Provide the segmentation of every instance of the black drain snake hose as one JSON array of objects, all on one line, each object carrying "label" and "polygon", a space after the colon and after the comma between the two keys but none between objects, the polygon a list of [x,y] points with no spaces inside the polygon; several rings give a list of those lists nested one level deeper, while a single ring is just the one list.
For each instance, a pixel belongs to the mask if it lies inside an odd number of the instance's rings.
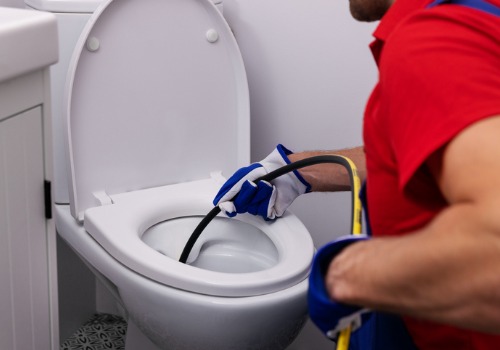
[{"label": "black drain snake hose", "polygon": [[[262,181],[270,181],[289,172],[305,167],[323,163],[330,163],[339,164],[345,167],[349,175],[352,195],[352,215],[351,232],[360,231],[361,219],[361,205],[359,201],[358,195],[360,188],[360,183],[354,163],[349,159],[343,156],[335,155],[321,155],[303,159],[284,166],[266,174],[255,180],[255,182]],[[207,225],[222,211],[217,205],[204,217],[195,229],[188,240],[183,250],[179,260],[182,263],[186,263],[190,253],[194,245]],[[359,229],[355,227],[359,224]]]}]

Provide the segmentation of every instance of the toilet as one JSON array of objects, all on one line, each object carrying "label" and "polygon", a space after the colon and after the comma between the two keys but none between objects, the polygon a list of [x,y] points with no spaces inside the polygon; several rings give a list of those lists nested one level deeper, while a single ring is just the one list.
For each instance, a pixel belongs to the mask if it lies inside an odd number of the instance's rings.
[{"label": "toilet", "polygon": [[[68,184],[68,204],[56,204],[55,214],[58,233],[105,284],[125,311],[128,323],[126,349],[156,350],[161,349],[285,349],[299,333],[307,318],[306,292],[308,274],[315,247],[308,232],[296,216],[288,212],[281,218],[271,222],[249,215],[240,215],[230,219],[220,214],[209,224],[194,247],[187,264],[178,262],[182,250],[194,228],[213,207],[212,200],[226,177],[250,161],[250,119],[248,87],[243,61],[232,33],[221,13],[223,4],[205,0],[136,0],[80,1],[54,1],[55,12],[69,13],[71,8],[87,11],[88,17],[77,25],[81,31],[60,41],[61,51],[70,51],[66,67],[53,77],[54,90],[65,93],[61,101],[61,116],[55,116],[54,130],[63,133],[56,147],[56,164],[68,166],[66,172],[58,169]],[[50,10],[50,1],[32,0],[27,5],[39,10]],[[66,17],[59,25],[70,25],[73,17]],[[65,203],[58,198],[56,183],[56,203]]]}]

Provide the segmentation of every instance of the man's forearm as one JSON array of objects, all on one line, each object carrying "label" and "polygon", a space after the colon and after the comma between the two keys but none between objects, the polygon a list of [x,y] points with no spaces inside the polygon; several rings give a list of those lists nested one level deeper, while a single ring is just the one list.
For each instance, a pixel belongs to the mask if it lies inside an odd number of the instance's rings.
[{"label": "man's forearm", "polygon": [[[348,174],[346,170],[343,166],[336,164],[320,164],[300,169],[299,171],[306,181],[310,183],[313,191],[323,192],[324,191],[345,191],[350,190],[350,182]],[[356,166],[358,175],[361,181],[364,181],[366,175],[365,156],[363,147],[359,147],[334,151],[313,151],[301,152],[290,155],[289,158],[292,162],[313,156],[330,154],[341,155],[352,160]]]},{"label": "man's forearm", "polygon": [[452,206],[442,212],[425,228],[415,233],[400,237],[380,238],[355,244],[344,250],[331,264],[326,279],[326,285],[332,298],[341,302],[361,305],[375,309],[403,314],[447,324],[495,333],[500,333],[500,225],[497,219],[492,220],[489,214],[485,213],[486,207],[480,208],[472,204],[461,204]]}]

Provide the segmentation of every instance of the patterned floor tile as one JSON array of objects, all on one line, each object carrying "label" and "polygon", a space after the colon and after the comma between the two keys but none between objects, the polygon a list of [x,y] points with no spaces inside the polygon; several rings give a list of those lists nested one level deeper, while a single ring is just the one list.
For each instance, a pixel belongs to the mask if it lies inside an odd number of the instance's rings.
[{"label": "patterned floor tile", "polygon": [[107,314],[97,314],[86,323],[61,345],[61,350],[124,350],[125,338],[127,328],[127,324],[125,320],[118,316]]}]

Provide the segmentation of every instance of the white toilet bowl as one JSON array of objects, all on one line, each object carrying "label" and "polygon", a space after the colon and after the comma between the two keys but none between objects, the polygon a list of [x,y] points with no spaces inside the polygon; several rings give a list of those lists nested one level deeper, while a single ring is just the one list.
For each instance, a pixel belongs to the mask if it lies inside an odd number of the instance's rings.
[{"label": "white toilet bowl", "polygon": [[239,167],[249,163],[249,101],[247,81],[242,59],[232,33],[215,5],[209,0],[107,0],[93,13],[78,39],[67,73],[64,102],[70,205],[57,205],[56,224],[59,233],[105,283],[126,310],[129,326],[125,349],[219,349],[284,349],[291,343],[305,322],[307,277],[314,250],[312,241],[306,229],[294,215],[288,213],[271,223],[249,215],[239,215],[233,219],[218,216],[207,228],[194,248],[189,265],[177,262],[182,250],[197,223],[212,207],[212,200],[221,184],[220,173],[229,174]]},{"label": "white toilet bowl", "polygon": [[[115,198],[116,204],[87,210],[83,226],[76,227],[67,205],[57,207],[57,223],[63,237],[106,281],[127,312],[129,321],[143,333],[160,349],[285,349],[295,338],[306,320],[307,309],[306,300],[308,266],[314,250],[311,239],[298,219],[288,213],[280,220],[270,223],[257,218],[243,215],[233,219],[218,217],[208,226],[193,249],[191,261],[186,265],[177,261],[183,246],[193,229],[209,207],[216,183],[212,179],[129,193]],[[180,200],[176,206],[170,199]],[[137,344],[138,339],[130,340]]]}]

